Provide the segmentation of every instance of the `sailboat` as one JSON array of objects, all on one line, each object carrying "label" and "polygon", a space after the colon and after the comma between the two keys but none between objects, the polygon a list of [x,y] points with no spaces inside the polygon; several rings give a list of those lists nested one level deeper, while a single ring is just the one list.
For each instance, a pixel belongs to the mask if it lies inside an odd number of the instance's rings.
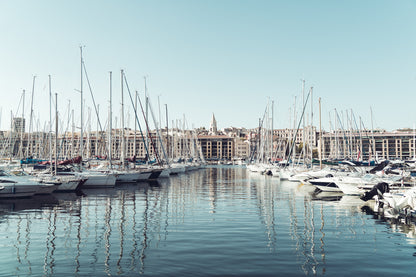
[{"label": "sailboat", "polygon": [[[109,187],[114,187],[116,182],[116,177],[117,175],[109,171],[100,171],[85,169],[82,165],[82,161],[78,170],[79,177],[80,176],[86,180],[82,185],[83,188]],[[81,161],[83,158],[83,142],[84,138],[83,129],[83,74],[85,72],[86,77],[88,84],[89,81],[82,53],[82,46],[80,47],[81,59],[81,85],[80,89],[81,99],[81,130],[80,143]],[[95,106],[95,100],[94,103]]]}]

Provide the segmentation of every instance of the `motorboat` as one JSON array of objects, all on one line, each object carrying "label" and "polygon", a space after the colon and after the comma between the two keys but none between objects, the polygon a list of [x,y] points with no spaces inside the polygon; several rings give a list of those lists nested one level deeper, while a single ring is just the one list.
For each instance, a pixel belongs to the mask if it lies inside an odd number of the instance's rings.
[{"label": "motorboat", "polygon": [[39,190],[41,184],[35,180],[26,176],[16,176],[9,173],[5,171],[0,171],[0,198],[13,198],[26,197],[30,197],[36,194]]}]

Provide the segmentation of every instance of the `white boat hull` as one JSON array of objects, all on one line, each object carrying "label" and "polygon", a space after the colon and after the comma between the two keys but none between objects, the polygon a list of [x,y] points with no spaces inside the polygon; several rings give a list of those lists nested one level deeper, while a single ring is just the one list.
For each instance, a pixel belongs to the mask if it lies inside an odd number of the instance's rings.
[{"label": "white boat hull", "polygon": [[84,176],[88,178],[83,184],[82,187],[85,188],[108,187],[114,187],[116,182],[116,177],[114,174],[96,173],[88,173]]},{"label": "white boat hull", "polygon": [[11,184],[1,184],[0,187],[0,198],[13,198],[30,197],[34,195],[38,190],[38,187],[35,185],[31,185]]}]

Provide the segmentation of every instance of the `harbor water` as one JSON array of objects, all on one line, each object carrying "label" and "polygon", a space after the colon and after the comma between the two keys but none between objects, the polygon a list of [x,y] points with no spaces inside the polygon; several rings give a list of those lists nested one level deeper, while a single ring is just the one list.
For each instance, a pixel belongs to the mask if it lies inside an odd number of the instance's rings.
[{"label": "harbor water", "polygon": [[357,197],[334,195],[313,195],[310,188],[302,184],[282,181],[277,178],[251,173],[246,168],[230,166],[214,166],[152,182],[129,184],[120,184],[110,189],[90,189],[77,193],[57,193],[25,199],[0,199],[0,276],[242,276],[414,276],[416,265],[416,247],[415,224],[411,221],[383,218],[373,211],[371,202],[367,205]]}]

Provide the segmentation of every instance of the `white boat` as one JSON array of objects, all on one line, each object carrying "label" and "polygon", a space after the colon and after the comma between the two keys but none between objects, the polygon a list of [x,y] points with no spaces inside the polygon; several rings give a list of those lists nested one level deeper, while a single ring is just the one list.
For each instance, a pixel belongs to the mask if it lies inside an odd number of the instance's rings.
[{"label": "white boat", "polygon": [[86,180],[86,179],[80,176],[71,176],[59,175],[55,177],[57,181],[61,182],[61,184],[56,190],[56,191],[61,192],[72,191],[76,191]]},{"label": "white boat", "polygon": [[181,163],[172,163],[170,169],[170,173],[171,175],[183,173],[185,172],[185,165]]},{"label": "white boat", "polygon": [[167,165],[154,165],[152,166],[147,167],[143,167],[141,168],[145,170],[149,170],[153,173],[148,178],[153,180],[159,178],[167,178],[170,176],[171,172],[171,168]]},{"label": "white boat", "polygon": [[280,174],[279,173],[281,168],[277,166],[272,166],[270,169],[271,173],[271,176],[274,177],[280,178]]},{"label": "white boat", "polygon": [[171,170],[170,168],[163,168],[161,174],[160,172],[159,178],[168,178],[170,176]]},{"label": "white boat", "polygon": [[152,174],[152,171],[148,169],[133,169],[129,170],[119,170],[115,171],[116,175],[116,182],[125,183],[133,183],[139,181],[148,180]]},{"label": "white boat", "polygon": [[34,194],[49,194],[55,191],[60,187],[61,183],[57,182],[53,182],[55,183],[41,183],[39,184],[37,192]]},{"label": "white boat", "polygon": [[114,187],[116,183],[116,174],[110,172],[106,173],[102,172],[85,170],[80,173],[80,175],[86,178],[86,180],[82,185],[83,188],[88,188],[107,187]]},{"label": "white boat", "polygon": [[[406,190],[403,192],[389,192],[383,193],[381,198],[379,197],[376,199],[377,205],[383,212],[386,217],[394,218],[398,218],[399,216],[412,217],[416,217],[416,187]],[[380,205],[381,202],[384,205]]]},{"label": "white boat", "polygon": [[279,172],[279,176],[281,180],[288,180],[294,175],[298,173],[294,168],[284,167],[285,168],[281,168]]},{"label": "white boat", "polygon": [[41,179],[45,182],[57,182],[61,184],[56,188],[56,190],[54,191],[60,192],[75,191],[87,180],[86,177],[84,177],[75,172],[58,172],[57,175],[53,175],[47,172],[44,172],[37,175],[36,176]]},{"label": "white boat", "polygon": [[38,189],[36,193],[37,194],[49,194],[53,192],[58,189],[61,184],[61,182],[54,180],[50,178],[41,178],[30,175],[26,172],[20,169],[16,169],[8,172],[10,175],[24,177],[33,182],[38,183]]},{"label": "white boat", "polygon": [[373,187],[379,183],[384,182],[389,184],[393,184],[397,183],[401,176],[387,176],[381,177],[374,174],[367,174],[361,177],[353,177],[349,176],[337,177],[335,180],[336,185],[339,187],[344,194],[355,195],[363,195],[367,191],[371,190]]},{"label": "white boat", "polygon": [[255,163],[247,165],[247,169],[251,172],[254,172],[264,174],[264,173],[269,171],[271,167],[271,165],[260,163]]},{"label": "white boat", "polygon": [[155,180],[160,177],[161,173],[162,173],[163,169],[159,168],[152,168],[151,171],[151,173],[148,179],[151,180]]},{"label": "white boat", "polygon": [[336,185],[335,181],[336,177],[323,177],[325,178],[310,179],[305,182],[312,185],[318,189],[323,192],[342,192],[340,188]]},{"label": "white boat", "polygon": [[37,193],[39,189],[40,183],[37,182],[26,176],[15,176],[5,172],[6,171],[0,171],[0,198],[11,198],[24,197],[28,197],[32,196]]},{"label": "white boat", "polygon": [[324,170],[317,171],[305,172],[304,174],[309,176],[309,178],[304,179],[302,183],[307,183],[313,185],[321,191],[326,192],[342,192],[342,191],[335,182],[343,178],[348,177],[359,177],[362,175],[358,172],[354,172],[335,169],[322,169]]}]

